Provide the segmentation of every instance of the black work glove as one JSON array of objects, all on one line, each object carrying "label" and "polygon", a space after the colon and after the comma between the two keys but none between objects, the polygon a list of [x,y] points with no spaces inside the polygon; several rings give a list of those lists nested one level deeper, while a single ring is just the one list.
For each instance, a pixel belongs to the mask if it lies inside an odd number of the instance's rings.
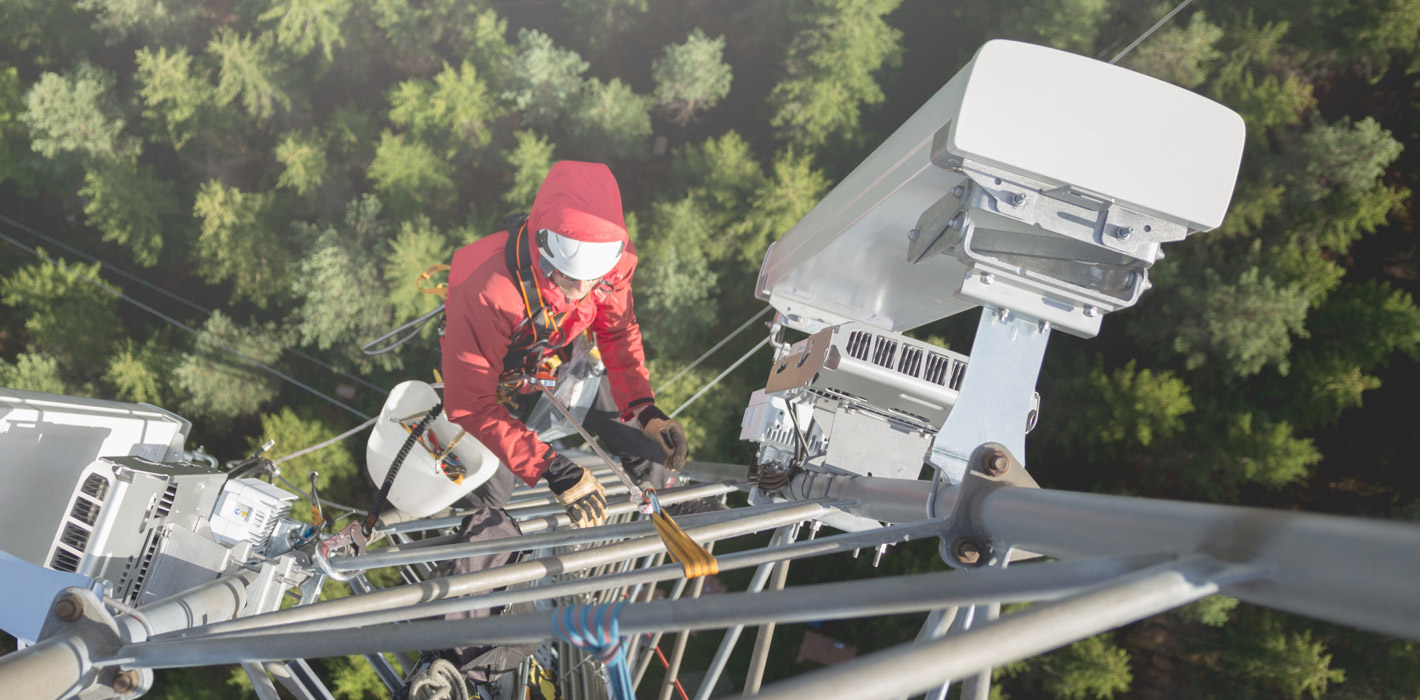
[{"label": "black work glove", "polygon": [[607,516],[606,511],[607,504],[604,488],[592,473],[560,454],[555,454],[543,476],[550,489],[567,512],[572,524],[576,527],[592,527],[604,524]]},{"label": "black work glove", "polygon": [[665,466],[673,472],[682,468],[689,452],[684,427],[677,421],[669,417],[653,403],[642,409],[637,417],[643,433],[662,447],[666,455]]}]

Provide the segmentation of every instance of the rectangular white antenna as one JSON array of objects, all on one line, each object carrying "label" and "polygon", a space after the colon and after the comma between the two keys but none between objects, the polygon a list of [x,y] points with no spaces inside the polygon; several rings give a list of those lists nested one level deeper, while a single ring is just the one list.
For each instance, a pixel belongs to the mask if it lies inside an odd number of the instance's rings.
[{"label": "rectangular white antenna", "polygon": [[1232,194],[1244,142],[1244,125],[1238,114],[1204,97],[1132,71],[1062,51],[1010,41],[993,41],[768,251],[756,292],[782,312],[788,325],[810,332],[852,319],[899,332],[978,306],[1002,308],[1085,337],[1097,334],[1102,313],[1132,305],[1147,286],[1147,268],[1161,256],[1159,245],[1220,226]]}]

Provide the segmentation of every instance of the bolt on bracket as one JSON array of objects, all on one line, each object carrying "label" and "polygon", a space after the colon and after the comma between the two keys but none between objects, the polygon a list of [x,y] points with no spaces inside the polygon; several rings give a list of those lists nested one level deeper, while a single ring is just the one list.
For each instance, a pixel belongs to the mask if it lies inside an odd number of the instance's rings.
[{"label": "bolt on bracket", "polygon": [[[988,441],[977,447],[968,460],[966,472],[960,486],[955,507],[947,518],[940,545],[940,555],[949,565],[960,568],[1004,567],[1010,544],[995,541],[981,524],[980,509],[985,497],[996,489],[1011,487],[1039,488],[1037,483],[1003,444]],[[1027,556],[1012,555],[1010,560],[1018,560]]]}]

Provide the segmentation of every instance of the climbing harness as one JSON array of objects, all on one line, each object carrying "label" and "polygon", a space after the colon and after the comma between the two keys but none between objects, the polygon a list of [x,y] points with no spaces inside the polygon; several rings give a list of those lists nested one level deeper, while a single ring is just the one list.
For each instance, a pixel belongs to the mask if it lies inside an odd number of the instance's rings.
[{"label": "climbing harness", "polygon": [[639,502],[638,509],[644,514],[650,516],[672,559],[683,566],[685,577],[690,578],[718,573],[718,561],[702,546],[689,537],[660,506],[653,489],[641,490],[625,471],[598,445],[593,437],[574,417],[569,409],[546,387],[540,387],[546,399],[581,435],[589,446],[628,490],[633,502]]},{"label": "climbing harness", "polygon": [[566,606],[559,608],[554,616],[555,627],[558,637],[581,649],[588,651],[599,661],[604,664],[613,698],[617,700],[635,700],[634,688],[632,684],[624,650],[624,642],[619,633],[619,614],[627,601],[597,605]]}]

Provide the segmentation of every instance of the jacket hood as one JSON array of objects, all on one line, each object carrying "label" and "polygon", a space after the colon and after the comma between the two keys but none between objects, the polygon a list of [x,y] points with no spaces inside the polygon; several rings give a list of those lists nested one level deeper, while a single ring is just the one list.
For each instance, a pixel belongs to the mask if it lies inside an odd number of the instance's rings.
[{"label": "jacket hood", "polygon": [[605,164],[570,161],[560,161],[553,165],[540,187],[529,215],[528,228],[530,232],[542,229],[549,229],[569,238],[586,242],[628,241],[619,187],[609,168]]}]

